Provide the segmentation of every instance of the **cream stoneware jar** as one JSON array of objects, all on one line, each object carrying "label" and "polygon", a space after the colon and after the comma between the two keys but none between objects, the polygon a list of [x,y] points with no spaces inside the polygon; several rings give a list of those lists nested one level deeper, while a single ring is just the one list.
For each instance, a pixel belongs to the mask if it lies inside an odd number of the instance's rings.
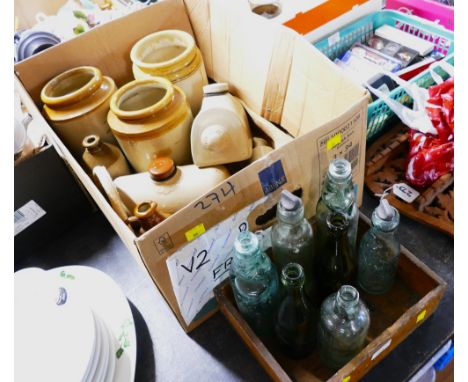
[{"label": "cream stoneware jar", "polygon": [[239,100],[228,93],[228,83],[215,84],[207,85],[203,88],[204,92],[204,97],[201,110],[194,120],[191,133],[191,146],[194,162],[197,166],[201,167],[232,163],[249,159],[252,154],[252,138],[245,110]]},{"label": "cream stoneware jar", "polygon": [[53,78],[42,88],[41,99],[44,104],[43,111],[52,126],[64,143],[76,157],[80,158],[83,152],[82,142],[85,137],[91,134],[98,134],[104,142],[115,143],[115,140],[110,130],[107,120],[110,99],[116,88],[114,81],[109,77],[103,75],[99,69],[91,66],[82,66],[67,71]]},{"label": "cream stoneware jar", "polygon": [[105,166],[113,179],[119,176],[129,175],[131,173],[125,157],[119,148],[114,145],[102,142],[98,135],[89,135],[83,139],[83,145],[84,151],[82,156],[83,162],[89,174],[92,174],[94,167],[99,166]]},{"label": "cream stoneware jar", "polygon": [[138,172],[144,172],[155,158],[161,156],[171,156],[178,165],[182,165],[192,163],[190,148],[190,131],[193,119],[191,111],[184,94],[177,86],[173,86],[171,82],[164,78],[156,77],[150,79],[133,81],[125,85],[114,94],[111,100],[108,121],[114,135],[132,167]]},{"label": "cream stoneware jar", "polygon": [[114,181],[121,199],[128,209],[133,209],[140,203],[147,201],[153,201],[157,203],[159,211],[165,215],[173,214],[223,181],[230,176],[229,172],[222,166],[199,169],[196,165],[176,166],[172,159],[165,157],[160,157],[153,162],[148,171],[141,173],[116,178]]},{"label": "cream stoneware jar", "polygon": [[195,44],[193,37],[189,34],[185,32],[177,30],[165,30],[148,35],[136,43],[131,50],[130,57],[133,64],[132,68],[135,79],[145,79],[157,76],[166,78],[183,90],[191,107],[192,113],[195,116],[200,109],[203,97],[203,86],[208,83],[206,72],[202,56],[200,51]]}]

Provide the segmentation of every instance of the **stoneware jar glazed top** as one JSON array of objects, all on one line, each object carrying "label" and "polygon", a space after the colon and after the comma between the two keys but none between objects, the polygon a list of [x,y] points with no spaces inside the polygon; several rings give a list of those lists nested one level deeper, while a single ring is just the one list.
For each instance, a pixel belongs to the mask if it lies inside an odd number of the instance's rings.
[{"label": "stoneware jar glazed top", "polygon": [[48,119],[54,122],[66,121],[80,117],[95,110],[107,101],[117,88],[112,78],[102,75],[101,71],[97,68],[89,66],[81,66],[66,71],[51,79],[41,90],[41,99],[44,104],[44,111]]},{"label": "stoneware jar glazed top", "polygon": [[89,66],[83,66],[68,70],[53,78],[42,88],[41,95],[41,99],[43,103],[49,106],[66,106],[80,101],[89,96],[100,88],[103,81],[103,76],[100,70],[97,68]]},{"label": "stoneware jar glazed top", "polygon": [[119,118],[125,120],[130,120],[146,118],[154,115],[169,105],[174,97],[174,89],[171,83],[167,79],[161,78],[143,80],[136,80],[129,83],[120,88],[113,96],[110,103],[110,109]]},{"label": "stoneware jar glazed top", "polygon": [[191,116],[191,112],[185,96],[182,90],[164,78],[155,77],[149,79],[132,81],[115,92],[110,102],[110,110],[108,114],[108,122],[114,134],[118,137],[128,139],[146,139],[157,134],[163,134],[170,129],[175,128],[189,115]]},{"label": "stoneware jar glazed top", "polygon": [[133,47],[130,53],[131,60],[136,67],[143,72],[152,75],[163,76],[171,80],[177,80],[187,76],[197,68],[201,61],[201,55],[192,36],[185,32],[178,30],[165,30],[148,35],[137,42]]}]

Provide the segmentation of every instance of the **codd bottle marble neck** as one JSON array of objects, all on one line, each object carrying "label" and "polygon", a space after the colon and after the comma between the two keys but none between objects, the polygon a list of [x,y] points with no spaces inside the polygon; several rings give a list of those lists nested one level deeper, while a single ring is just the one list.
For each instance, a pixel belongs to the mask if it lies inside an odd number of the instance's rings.
[{"label": "codd bottle marble neck", "polygon": [[327,175],[322,188],[321,196],[317,204],[315,220],[317,224],[317,236],[319,239],[316,247],[317,253],[323,251],[323,242],[320,237],[325,236],[328,229],[327,218],[330,213],[340,213],[345,214],[349,222],[348,240],[351,247],[355,249],[357,238],[357,228],[359,215],[353,186],[351,165],[346,159],[336,159],[330,163]]},{"label": "codd bottle marble neck", "polygon": [[344,159],[338,159],[331,162],[328,171],[321,194],[322,201],[332,210],[346,212],[352,207],[355,202],[355,193],[354,193],[350,163]]},{"label": "codd bottle marble neck", "polygon": [[362,289],[371,294],[381,294],[385,293],[392,287],[397,270],[400,252],[400,244],[396,234],[400,219],[398,211],[394,207],[390,206],[387,200],[382,199],[379,205],[374,211],[372,215],[372,226],[362,237],[359,249],[358,260],[358,283]]},{"label": "codd bottle marble neck", "polygon": [[260,336],[273,334],[274,323],[278,301],[279,294],[278,285],[279,283],[276,269],[268,257],[263,251],[255,234],[245,231],[239,234],[235,241],[234,245],[235,249],[230,272],[230,279],[236,302],[241,313],[255,332]]},{"label": "codd bottle marble neck", "polygon": [[271,240],[272,244],[273,259],[279,269],[283,269],[287,264],[292,262],[300,264],[303,268],[305,273],[305,292],[310,299],[314,299],[315,292],[313,274],[313,261],[314,257],[313,234],[312,228],[310,224],[304,217],[304,207],[300,198],[285,189],[281,195],[277,210],[277,222],[272,228]]}]

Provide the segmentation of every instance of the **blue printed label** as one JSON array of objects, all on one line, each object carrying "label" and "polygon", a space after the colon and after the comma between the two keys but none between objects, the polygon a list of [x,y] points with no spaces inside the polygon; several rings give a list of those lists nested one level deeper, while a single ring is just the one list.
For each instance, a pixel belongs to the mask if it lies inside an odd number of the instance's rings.
[{"label": "blue printed label", "polygon": [[258,176],[264,193],[264,195],[270,194],[286,183],[287,183],[287,179],[280,159],[268,167],[259,172]]}]

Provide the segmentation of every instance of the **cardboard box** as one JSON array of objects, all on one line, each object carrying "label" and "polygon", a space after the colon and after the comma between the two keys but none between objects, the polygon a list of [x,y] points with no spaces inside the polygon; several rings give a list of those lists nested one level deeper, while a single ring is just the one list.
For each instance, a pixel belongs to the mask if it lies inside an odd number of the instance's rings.
[{"label": "cardboard box", "polygon": [[[224,0],[165,0],[133,14],[94,29],[84,35],[43,52],[16,65],[15,69],[22,95],[34,117],[41,118],[39,91],[50,78],[72,67],[83,65],[94,65],[110,76],[121,86],[132,79],[131,64],[129,53],[134,43],[147,34],[164,29],[179,29],[193,34],[202,52],[208,76],[217,82],[228,82],[233,93],[242,99],[256,125],[278,138],[277,150],[236,173],[224,182],[143,235],[137,238],[111,208],[106,200],[44,119],[43,123],[76,174],[139,263],[145,267],[173,310],[185,330],[190,331],[214,312],[211,286],[222,281],[228,275],[229,255],[236,230],[264,228],[273,223],[275,207],[282,187],[302,195],[308,218],[313,216],[322,181],[330,160],[338,156],[346,156],[352,163],[359,204],[362,198],[368,96],[366,91],[347,79],[334,64],[296,33],[280,25],[273,25],[247,11],[236,2]],[[195,303],[198,314],[188,312],[181,299],[182,287],[186,287],[187,292]],[[199,279],[207,292],[202,296],[196,294],[192,284],[185,284],[187,280]],[[297,138],[289,141],[272,122],[279,124]],[[192,277],[183,279],[183,270],[192,272]],[[226,247],[219,244],[222,237]],[[207,301],[202,308],[200,301]]]}]

